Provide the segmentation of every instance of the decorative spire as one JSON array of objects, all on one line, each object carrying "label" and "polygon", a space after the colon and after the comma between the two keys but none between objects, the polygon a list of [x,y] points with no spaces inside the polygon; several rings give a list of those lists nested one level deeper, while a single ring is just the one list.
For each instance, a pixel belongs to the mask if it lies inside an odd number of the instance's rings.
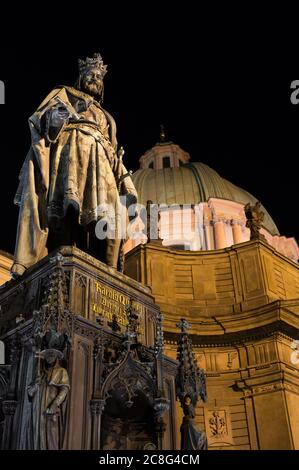
[{"label": "decorative spire", "polygon": [[50,259],[50,263],[56,265],[53,271],[49,277],[49,282],[45,294],[43,303],[45,307],[53,312],[56,312],[57,322],[57,327],[60,331],[60,323],[64,312],[68,303],[68,294],[66,282],[65,275],[62,265],[63,257],[59,252],[56,256]]},{"label": "decorative spire", "polygon": [[191,326],[185,319],[181,319],[181,321],[177,324],[175,325],[179,328],[180,328],[182,333],[186,333],[187,331],[187,330],[191,328]]},{"label": "decorative spire", "polygon": [[68,302],[68,291],[62,261],[63,263],[63,257],[59,252],[55,257],[51,258],[50,262],[55,265],[53,270],[50,275],[43,299],[41,309],[34,312],[35,325],[34,327],[36,340],[40,348],[43,346],[49,346],[44,342],[48,343],[54,339],[57,342],[60,337],[71,339],[73,331],[73,316],[67,308]]},{"label": "decorative spire", "polygon": [[160,126],[160,143],[164,143],[166,140],[166,136],[164,126],[162,123]]},{"label": "decorative spire", "polygon": [[198,367],[196,359],[193,352],[192,343],[187,331],[191,326],[184,318],[177,325],[181,330],[177,351],[177,359],[179,363],[176,379],[176,393],[181,405],[184,415],[181,427],[181,450],[196,450],[207,449],[207,441],[205,433],[203,432],[194,425],[195,409],[199,398],[206,402],[206,384],[204,372]]},{"label": "decorative spire", "polygon": [[163,354],[164,342],[163,323],[163,318],[164,318],[161,312],[159,312],[157,316],[156,330],[155,347],[155,352],[156,356],[158,356]]},{"label": "decorative spire", "polygon": [[176,381],[177,394],[182,406],[184,405],[186,396],[190,397],[193,405],[195,407],[199,397],[206,402],[206,390],[205,377],[203,371],[198,366],[193,350],[192,342],[187,331],[190,327],[190,325],[184,318],[176,326],[181,329],[181,331],[178,343],[177,352],[177,359],[179,363]]}]

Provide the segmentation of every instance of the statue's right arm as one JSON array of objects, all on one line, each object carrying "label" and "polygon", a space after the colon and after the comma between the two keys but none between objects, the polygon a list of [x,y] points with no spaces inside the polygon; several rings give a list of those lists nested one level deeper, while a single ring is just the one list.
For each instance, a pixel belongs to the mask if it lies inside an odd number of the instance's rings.
[{"label": "statue's right arm", "polygon": [[50,113],[49,120],[50,127],[56,128],[61,128],[65,121],[67,121],[69,117],[69,113],[68,110],[61,105],[57,106],[59,107],[52,108],[49,112]]}]

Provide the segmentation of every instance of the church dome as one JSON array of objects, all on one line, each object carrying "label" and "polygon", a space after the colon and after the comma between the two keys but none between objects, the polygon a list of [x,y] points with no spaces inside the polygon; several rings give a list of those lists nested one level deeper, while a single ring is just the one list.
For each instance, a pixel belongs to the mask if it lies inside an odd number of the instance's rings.
[{"label": "church dome", "polygon": [[[192,163],[186,162],[178,166],[174,166],[166,168],[155,169],[149,168],[141,168],[133,174],[133,180],[139,196],[139,203],[145,205],[148,200],[158,204],[198,204],[202,202],[206,202],[211,198],[223,199],[243,204],[250,202],[254,204],[257,200],[254,196],[223,178],[214,170],[204,163],[198,162]],[[263,225],[272,235],[279,235],[279,232],[273,220],[267,211],[262,205],[262,209],[265,213]]]}]

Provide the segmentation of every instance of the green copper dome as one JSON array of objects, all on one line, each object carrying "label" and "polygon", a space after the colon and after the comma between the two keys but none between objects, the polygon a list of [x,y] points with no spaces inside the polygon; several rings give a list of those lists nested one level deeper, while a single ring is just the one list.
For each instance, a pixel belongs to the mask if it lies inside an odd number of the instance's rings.
[{"label": "green copper dome", "polygon": [[[206,202],[211,198],[217,198],[229,200],[244,204],[249,203],[255,203],[257,200],[254,196],[223,178],[214,170],[205,164],[197,162],[195,163],[187,163],[182,166],[169,168],[157,169],[146,168],[137,170],[133,175],[133,180],[138,193],[140,203],[145,205],[148,200],[160,204],[164,203],[168,205],[173,204],[197,204],[201,202]],[[273,235],[279,235],[279,232],[273,220],[265,208],[262,206],[265,216],[263,226]]]}]

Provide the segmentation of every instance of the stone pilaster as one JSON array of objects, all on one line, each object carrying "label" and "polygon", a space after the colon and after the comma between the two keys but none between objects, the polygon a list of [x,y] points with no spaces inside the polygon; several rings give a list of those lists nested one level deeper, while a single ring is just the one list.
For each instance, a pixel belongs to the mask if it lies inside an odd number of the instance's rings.
[{"label": "stone pilaster", "polygon": [[100,450],[101,446],[101,426],[102,414],[104,410],[105,406],[105,400],[98,399],[94,399],[90,401],[90,408],[92,419],[92,426],[91,449],[94,450]]}]

